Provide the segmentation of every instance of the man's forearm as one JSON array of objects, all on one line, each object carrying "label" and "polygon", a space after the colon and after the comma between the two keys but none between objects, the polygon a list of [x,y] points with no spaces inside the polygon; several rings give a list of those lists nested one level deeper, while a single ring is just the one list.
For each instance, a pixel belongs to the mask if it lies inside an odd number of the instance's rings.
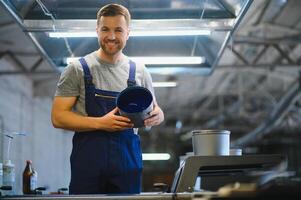
[{"label": "man's forearm", "polygon": [[84,131],[91,131],[96,130],[100,128],[100,117],[93,117],[83,116],[78,114],[71,111],[63,111],[59,113],[54,113],[52,116],[52,122],[54,127],[57,128],[66,129],[68,130],[81,132]]}]

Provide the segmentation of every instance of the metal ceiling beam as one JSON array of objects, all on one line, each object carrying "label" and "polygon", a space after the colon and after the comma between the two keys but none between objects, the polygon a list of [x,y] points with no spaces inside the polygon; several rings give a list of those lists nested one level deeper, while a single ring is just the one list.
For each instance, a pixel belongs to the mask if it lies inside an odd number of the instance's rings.
[{"label": "metal ceiling beam", "polygon": [[284,10],[287,5],[286,1],[282,1],[285,2],[284,4],[279,6],[280,8],[279,10],[278,8],[278,13],[274,13],[276,14],[270,19],[270,22],[274,22],[275,21],[277,17],[279,17]]},{"label": "metal ceiling beam", "polygon": [[26,18],[30,11],[34,10],[35,6],[37,5],[36,0],[26,0],[25,2],[25,6],[24,4],[20,10],[20,14],[24,17],[22,18]]},{"label": "metal ceiling beam", "polygon": [[[272,64],[276,64],[281,63],[281,62],[284,58],[280,53],[277,58],[276,56],[276,60],[275,58]],[[297,46],[295,45],[294,45],[295,47]],[[291,63],[290,65],[292,65]],[[297,62],[296,61],[296,63],[297,63]]]},{"label": "metal ceiling beam", "polygon": [[301,33],[297,33],[299,34],[294,34],[290,36],[286,36],[277,38],[261,38],[245,36],[235,36],[234,39],[233,43],[236,44],[245,44],[262,45],[271,45],[278,44],[276,45],[285,44],[300,44],[301,42]]},{"label": "metal ceiling beam", "polygon": [[232,6],[224,0],[217,0],[216,3],[222,6],[226,10],[234,17],[236,17],[236,13],[235,13],[236,11],[235,6]]},{"label": "metal ceiling beam", "polygon": [[3,29],[1,28],[6,28],[7,26],[11,26],[15,24],[13,21],[9,21],[9,22],[0,23],[0,28]]},{"label": "metal ceiling beam", "polygon": [[257,55],[252,62],[252,65],[256,65],[259,59],[265,54],[269,47],[269,45],[264,45],[264,49],[263,47]]},{"label": "metal ceiling beam", "polygon": [[[153,31],[162,29],[166,30],[170,29],[185,30],[208,29],[216,31],[229,31],[233,29],[234,23],[234,19],[172,19],[163,19],[159,20],[131,20],[131,31],[148,30]],[[50,20],[24,20],[25,31],[32,32],[53,32],[53,26],[55,26],[56,31],[60,32],[61,31],[75,31],[80,32],[95,31],[96,24],[96,20],[85,19],[83,20],[71,19],[73,20],[62,20],[58,19],[54,21]]]},{"label": "metal ceiling beam", "polygon": [[35,71],[40,65],[43,61],[42,57],[41,59],[40,57],[33,65],[30,69],[30,72],[35,72]]},{"label": "metal ceiling beam", "polygon": [[251,132],[248,133],[242,137],[236,140],[231,143],[232,146],[240,146],[247,145],[260,139],[267,133],[272,130],[272,129],[281,118],[287,111],[299,95],[300,93],[300,78],[298,78],[298,79],[289,89],[286,93],[280,100],[271,112],[265,121],[262,122],[256,129]]},{"label": "metal ceiling beam", "polygon": [[5,40],[0,40],[0,44],[7,45],[13,45],[13,42]]},{"label": "metal ceiling beam", "polygon": [[[1,5],[16,22],[20,27],[22,30],[26,30],[25,29],[23,22],[18,14],[13,10],[11,5],[8,5],[11,3],[8,1],[3,1],[5,0],[1,1],[0,2],[0,7]],[[25,31],[25,35],[30,38],[33,42],[33,43],[39,52],[40,52],[44,59],[46,59],[50,65],[51,67],[52,65],[53,69],[59,71],[56,66],[51,59],[47,54],[45,51],[31,33],[26,33]]]},{"label": "metal ceiling beam", "polygon": [[244,57],[244,56],[234,49],[234,47],[230,50],[232,50],[232,53],[234,53],[238,59],[242,61],[245,65],[249,65],[249,63],[247,59],[245,58]]},{"label": "metal ceiling beam", "polygon": [[[193,112],[197,113],[201,113],[202,116],[203,114],[203,110],[204,110],[209,107],[216,98],[216,97],[219,91],[220,93],[220,88],[225,86],[224,85],[226,84],[233,80],[234,76],[231,74],[226,72],[223,78],[219,78],[214,84],[215,84],[212,89],[213,92],[212,92],[210,96],[205,96],[201,99],[198,101],[203,101],[201,105]],[[194,115],[194,118],[199,117],[199,115]],[[216,95],[214,95],[215,93]]]},{"label": "metal ceiling beam", "polygon": [[[287,39],[292,41],[296,41],[296,40],[300,41],[300,31],[301,30],[296,27],[289,27],[277,24],[273,24],[269,22],[265,22],[260,24],[256,26],[252,26],[244,27],[244,32],[253,33],[257,33],[257,35],[261,35],[261,37],[260,38],[253,36],[244,36],[236,35],[234,39],[246,38],[248,39],[249,38],[259,40],[270,40],[274,41]],[[267,37],[266,33],[278,33],[275,35],[282,35],[276,37],[271,35],[267,35],[270,37]]]},{"label": "metal ceiling beam", "polygon": [[[211,128],[216,127],[220,124],[225,120],[227,116],[238,111],[238,110],[241,106],[242,105],[242,101],[238,100],[229,106],[226,107],[221,114],[205,123],[205,127],[207,128]],[[262,85],[263,82],[267,80],[267,78],[266,76],[262,76],[257,82],[251,85],[250,85],[249,89],[247,89],[245,90],[251,91],[255,90],[258,86]]]},{"label": "metal ceiling beam", "polygon": [[[221,47],[216,50],[217,54],[216,58],[209,62],[210,66],[211,74],[221,55],[231,35],[235,30],[251,4],[254,0],[245,0],[243,1],[234,1],[233,5],[231,5],[235,11],[236,18],[232,17],[223,19],[215,18],[189,19],[181,19],[141,20],[132,20],[131,26],[133,31],[138,30],[149,31],[166,29],[189,30],[193,30],[208,29],[214,31],[222,31],[228,33],[225,40],[221,46]],[[21,21],[18,16],[14,16],[23,29],[40,48],[44,55],[46,55],[46,52],[39,43],[35,34],[35,32],[42,32],[65,31],[91,31],[95,32],[96,23],[96,19],[90,20],[62,20],[58,19],[52,20],[27,20]],[[10,6],[4,3],[2,4],[11,12],[9,13],[15,14],[13,10],[10,10]],[[55,66],[52,59],[52,64]],[[221,10],[224,12],[226,10]],[[224,1],[228,3],[230,2]]]},{"label": "metal ceiling beam", "polygon": [[287,52],[285,52],[281,49],[279,45],[275,44],[272,46],[279,52],[282,57],[286,59],[289,63],[290,64],[294,65],[297,63],[291,59]]},{"label": "metal ceiling beam", "polygon": [[285,67],[294,67],[299,68],[301,67],[301,63],[293,65],[291,64],[273,63],[275,64],[271,63],[267,63],[265,64],[254,64],[256,65],[250,64],[247,65],[243,64],[223,64],[216,66],[219,68],[234,68],[232,69],[237,68],[268,68]]},{"label": "metal ceiling beam", "polygon": [[[204,124],[203,127],[208,128],[213,128],[219,126],[227,117],[233,113],[238,112],[238,111],[241,106],[243,101],[240,99],[232,104],[232,105],[226,107],[228,108],[224,109],[221,110],[224,110],[221,114],[216,117],[213,118]],[[245,90],[253,91],[258,85],[262,85],[263,82],[267,79],[265,75],[260,77],[260,79],[256,81],[251,83],[248,89]],[[198,113],[203,113],[204,108],[208,106],[213,102],[214,98],[214,97],[210,97],[212,98],[207,99],[198,109],[193,112]],[[234,78],[232,75],[230,80],[231,80]],[[219,89],[215,89],[212,91],[216,91]],[[221,98],[219,96],[215,96],[217,97]],[[220,85],[222,84],[218,84],[216,85]],[[226,77],[225,79],[222,80],[226,80]],[[195,115],[192,116],[196,117]],[[237,94],[238,96],[240,95],[238,94]]]},{"label": "metal ceiling beam", "polygon": [[300,56],[297,61],[296,63],[299,65],[301,65],[301,56]]},{"label": "metal ceiling beam", "polygon": [[[184,8],[186,6],[182,6],[178,8],[163,7],[155,8],[130,8],[129,10],[133,19],[152,19],[157,18],[155,19],[171,18],[169,19],[178,18],[199,18],[202,7],[193,6],[195,7]],[[82,19],[93,19],[99,8],[99,1],[93,7],[73,6],[72,3],[67,6],[63,7],[49,8],[50,13],[55,13],[60,16],[60,19],[71,19],[80,14]],[[210,18],[214,17],[219,18],[233,18],[236,16],[226,10],[207,9],[204,15],[204,18]],[[37,9],[32,11],[26,16],[28,20],[29,19],[47,19],[48,17],[42,14],[41,16],[41,10]],[[165,2],[163,1],[156,1],[159,2]]]},{"label": "metal ceiling beam", "polygon": [[[35,71],[40,65],[44,59],[40,58],[34,63],[30,69],[29,71],[25,66],[15,55],[15,54],[10,51],[3,51],[5,52],[0,52],[0,58],[1,58],[6,55],[8,55],[13,61],[17,65],[14,65],[20,69],[20,71],[10,71],[12,70],[6,71],[7,70],[0,71],[0,76],[5,75],[24,75],[43,74],[58,74],[58,72],[56,71]],[[23,52],[18,52],[22,55],[24,55]],[[28,55],[26,52],[25,55]],[[30,52],[29,55],[32,55]],[[34,55],[36,55],[35,53]]]},{"label": "metal ceiling beam", "polygon": [[55,75],[59,74],[55,71],[48,71],[44,70],[46,71],[32,71],[34,72],[30,71],[0,71],[0,76],[7,75],[32,75],[47,74]]},{"label": "metal ceiling beam", "polygon": [[212,68],[211,73],[213,73],[227,45],[232,35],[233,35],[241,21],[243,17],[246,13],[251,5],[253,1],[254,0],[247,0],[241,9],[240,12],[235,20],[233,29],[229,32],[227,34],[219,51],[217,54],[216,58],[212,64]]},{"label": "metal ceiling beam", "polygon": [[[39,56],[40,54],[36,52],[28,52],[14,51],[9,50],[11,53],[17,56],[21,56],[32,57]],[[7,54],[5,53],[9,51],[7,51],[0,51],[0,55],[5,54]]]},{"label": "metal ceiling beam", "polygon": [[227,86],[231,85],[232,81],[233,83],[236,77],[236,73],[230,72],[225,72],[225,76],[222,78],[223,80],[221,84],[220,83],[218,88],[216,88],[217,93],[216,91],[217,94],[221,94],[225,91],[229,92],[227,91],[229,91],[229,87]]},{"label": "metal ceiling beam", "polygon": [[[35,71],[40,65],[43,61],[42,57],[41,59],[40,57],[31,67],[29,71],[25,66],[15,55],[15,54],[10,51],[6,51],[4,52],[0,52],[0,58],[6,55],[8,55],[16,64],[15,66],[19,68],[22,71],[0,71],[0,76],[5,75],[17,75],[24,74],[22,75],[40,74],[58,74],[58,72],[56,71]],[[23,55],[22,52],[21,55]],[[25,55],[27,55],[26,52]]]},{"label": "metal ceiling beam", "polygon": [[[266,68],[262,67],[254,68],[252,65],[248,66],[240,65],[238,66],[228,65],[224,68],[219,68],[219,70],[223,70],[223,73],[227,73],[234,74],[234,72],[239,71],[248,73],[253,76],[265,76],[268,72],[268,76],[271,77],[279,79],[284,81],[287,83],[291,82],[294,79],[298,76],[298,73],[301,66],[296,66],[288,65],[285,67],[289,70],[284,69],[280,66],[281,67],[276,66],[272,69],[267,70]],[[224,90],[228,92],[231,92],[226,89]],[[273,73],[269,73],[270,70]],[[223,66],[222,64],[221,67]],[[232,69],[234,68],[235,70]]]},{"label": "metal ceiling beam", "polygon": [[4,55],[8,55],[13,61],[16,65],[16,67],[18,67],[20,69],[24,72],[28,71],[27,70],[27,69],[23,63],[11,52],[9,51],[4,52],[2,55],[1,53],[1,57],[6,56]]},{"label": "metal ceiling beam", "polygon": [[[270,39],[260,38],[239,36],[234,39],[234,43],[232,48],[232,46],[228,46],[229,49],[232,50],[232,53],[247,66],[262,67],[274,67],[275,65],[280,66],[287,66],[287,64],[282,64],[281,61],[282,59],[286,59],[290,65],[299,65],[297,61],[295,61],[289,56],[290,52],[286,52],[281,48],[279,44],[292,45],[296,47],[298,43],[301,43],[301,35],[297,35],[293,34],[295,35],[281,37],[274,39]],[[234,46],[237,46],[242,44],[247,44],[260,46],[264,46],[260,51],[253,60],[253,62],[249,63],[245,56],[237,51],[235,50]],[[257,63],[262,56],[267,53],[267,51],[269,47],[273,47],[274,48],[278,51],[280,56],[279,58],[274,60],[275,61],[271,63],[257,64]],[[300,41],[294,39],[297,37]],[[234,65],[237,66],[239,65]],[[228,66],[223,66],[226,67]]]},{"label": "metal ceiling beam", "polygon": [[266,0],[264,3],[263,7],[260,11],[260,9],[257,10],[261,12],[260,13],[256,20],[253,24],[253,26],[255,26],[259,24],[261,22],[264,15],[271,2],[271,0]]},{"label": "metal ceiling beam", "polygon": [[[206,128],[215,128],[219,126],[220,126],[220,124],[224,122],[225,119],[228,119],[229,116],[234,113],[237,112],[240,107],[242,103],[242,101],[236,101],[231,105],[226,108],[222,114],[214,118],[212,117],[210,118],[213,118],[206,123],[206,124],[201,126],[201,127]],[[268,79],[266,75],[265,73],[264,75],[260,77],[260,79],[253,82],[249,86],[246,90],[248,91],[252,91],[257,90],[259,89],[255,87],[263,87],[263,82],[267,80]],[[202,104],[201,107],[195,111],[193,112],[199,113],[203,113],[202,108],[203,108]],[[193,117],[191,118],[190,116],[190,119],[193,123]],[[270,75],[269,73],[268,75]],[[279,78],[281,78],[280,76]],[[259,90],[261,90],[260,88]],[[250,94],[249,92],[248,94]],[[269,97],[268,95],[267,97]],[[194,116],[193,114],[192,116]]]},{"label": "metal ceiling beam", "polygon": [[205,123],[203,126],[203,127],[208,128],[212,128],[216,127],[223,122],[226,118],[226,117],[232,113],[237,112],[241,105],[241,103],[240,101],[236,101],[236,102],[232,104],[233,105],[227,107],[221,114],[214,118],[213,118]]}]

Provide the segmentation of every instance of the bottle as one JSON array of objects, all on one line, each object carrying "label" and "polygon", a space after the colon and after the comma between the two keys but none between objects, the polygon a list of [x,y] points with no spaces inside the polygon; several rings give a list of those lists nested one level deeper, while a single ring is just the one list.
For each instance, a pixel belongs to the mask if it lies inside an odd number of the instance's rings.
[{"label": "bottle", "polygon": [[32,165],[32,161],[30,160],[26,160],[26,166],[23,172],[23,194],[34,194],[37,187],[37,172],[33,169]]},{"label": "bottle", "polygon": [[15,185],[15,165],[10,161],[12,160],[5,160],[3,164],[3,186],[11,186],[12,189],[9,191],[3,192],[5,196],[6,195],[14,195]]},{"label": "bottle", "polygon": [[0,165],[0,188],[3,184],[3,166],[1,162]]}]

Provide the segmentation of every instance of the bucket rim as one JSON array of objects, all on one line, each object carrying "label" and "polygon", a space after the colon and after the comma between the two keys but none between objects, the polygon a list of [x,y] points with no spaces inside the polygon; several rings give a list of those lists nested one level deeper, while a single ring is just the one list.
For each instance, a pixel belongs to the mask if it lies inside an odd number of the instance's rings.
[{"label": "bucket rim", "polygon": [[[154,100],[152,93],[150,90],[144,87],[140,86],[131,86],[124,89],[124,90],[119,93],[116,99],[116,105],[120,110],[121,112],[129,114],[132,114],[145,112],[145,110],[149,110],[153,104],[153,100]],[[149,99],[147,103],[147,107],[145,109],[138,112],[130,112],[123,107],[120,99],[125,98],[125,96],[123,96],[129,92],[130,91],[131,93],[131,90],[136,90],[145,92],[145,93]]]},{"label": "bucket rim", "polygon": [[208,134],[206,135],[211,134],[209,135],[214,134],[223,134],[230,135],[230,131],[228,130],[193,130],[192,133],[194,135],[203,135]]}]

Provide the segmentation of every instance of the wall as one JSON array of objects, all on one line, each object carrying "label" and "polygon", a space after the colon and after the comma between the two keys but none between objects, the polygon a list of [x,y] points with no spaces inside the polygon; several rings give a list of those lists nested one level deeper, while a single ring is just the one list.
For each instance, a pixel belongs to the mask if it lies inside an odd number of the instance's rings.
[{"label": "wall", "polygon": [[[18,132],[26,133],[26,136],[15,135],[11,147],[10,158],[15,165],[16,177],[16,194],[22,194],[22,175],[25,165],[25,160],[29,159],[33,161],[33,165],[38,173],[38,186],[45,186],[48,188],[46,192],[52,192],[62,187],[68,187],[70,176],[70,168],[69,159],[71,148],[72,133],[58,129],[53,129],[50,119],[51,105],[52,101],[51,97],[34,97],[33,83],[29,77],[22,75],[8,75],[6,76],[0,76],[0,127],[5,133]],[[7,156],[7,140],[1,133],[0,150],[0,155],[1,163]],[[16,68],[8,58],[4,57],[0,59],[0,68],[4,71]]]}]

